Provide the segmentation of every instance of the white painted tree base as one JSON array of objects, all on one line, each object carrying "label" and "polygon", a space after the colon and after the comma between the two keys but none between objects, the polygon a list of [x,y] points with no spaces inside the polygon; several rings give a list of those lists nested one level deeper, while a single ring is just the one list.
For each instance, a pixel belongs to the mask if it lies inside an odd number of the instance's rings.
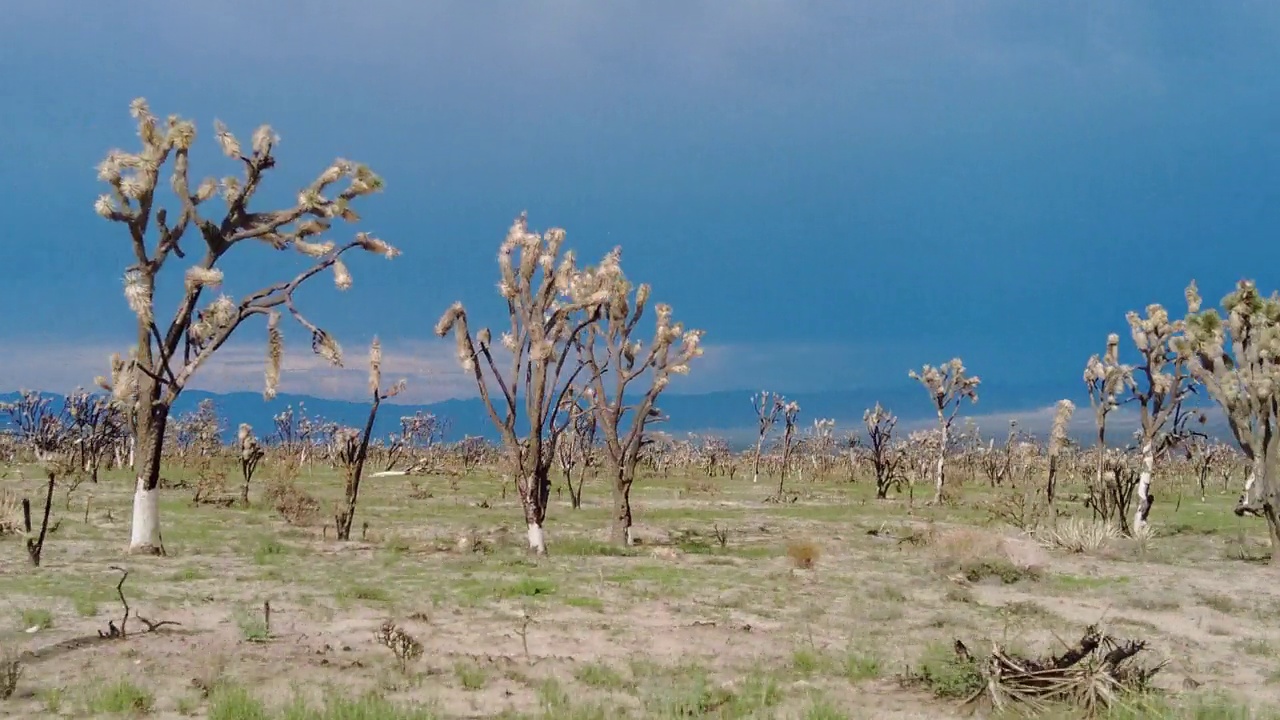
[{"label": "white painted tree base", "polygon": [[529,524],[527,531],[529,549],[537,554],[541,555],[546,554],[546,550],[544,532],[540,525],[536,524]]},{"label": "white painted tree base", "polygon": [[148,490],[144,489],[145,481],[139,477],[135,491],[129,552],[158,552],[161,546],[159,531],[159,488]]}]

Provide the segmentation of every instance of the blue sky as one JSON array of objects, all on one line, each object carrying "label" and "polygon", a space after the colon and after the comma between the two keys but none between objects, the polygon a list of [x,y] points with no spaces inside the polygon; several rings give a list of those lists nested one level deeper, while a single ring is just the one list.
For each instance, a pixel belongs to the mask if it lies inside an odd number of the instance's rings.
[{"label": "blue sky", "polygon": [[[675,388],[685,392],[764,387],[792,392],[902,385],[908,369],[962,355],[973,373],[1011,383],[1055,383],[1079,393],[1081,368],[1109,332],[1124,330],[1124,312],[1158,300],[1181,312],[1181,291],[1193,276],[1215,301],[1242,275],[1277,286],[1280,169],[1280,6],[1273,3],[780,2],[446,2],[290,3],[93,3],[47,0],[7,4],[0,90],[0,210],[6,219],[0,385],[62,389],[89,382],[132,337],[120,277],[130,257],[123,229],[94,216],[95,166],[108,149],[137,143],[126,105],[144,95],[158,115],[179,114],[198,122],[197,175],[234,170],[214,149],[211,122],[220,117],[244,138],[265,121],[283,138],[262,207],[286,202],[336,155],[367,162],[386,179],[387,191],[363,204],[361,225],[404,250],[393,263],[367,255],[351,263],[356,285],[344,294],[319,281],[300,298],[312,315],[341,339],[353,363],[375,331],[388,347],[388,370],[411,377],[410,400],[431,400],[473,392],[430,327],[448,303],[462,298],[482,320],[498,321],[495,251],[514,215],[526,209],[534,227],[563,226],[579,256],[590,261],[620,243],[628,276],[648,282],[688,325],[707,330],[708,358]],[[304,334],[287,324],[284,390],[342,397],[362,394],[363,371],[325,372],[309,357]],[[196,385],[221,390],[260,388],[262,327],[249,325]],[[227,292],[239,294],[293,274],[299,261],[255,246],[228,263]]]}]

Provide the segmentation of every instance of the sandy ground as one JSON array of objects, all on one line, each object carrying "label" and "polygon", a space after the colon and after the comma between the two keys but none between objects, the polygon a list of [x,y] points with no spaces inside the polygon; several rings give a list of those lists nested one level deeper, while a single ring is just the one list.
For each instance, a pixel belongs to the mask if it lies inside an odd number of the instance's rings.
[{"label": "sandy ground", "polygon": [[[520,546],[519,509],[491,477],[460,483],[421,478],[432,496],[411,500],[403,477],[370,481],[357,523],[368,522],[363,540],[339,544],[319,527],[290,527],[257,498],[250,508],[191,507],[188,489],[167,490],[164,511],[167,558],[127,557],[128,483],[113,479],[75,491],[68,511],[60,493],[42,568],[29,567],[19,538],[0,539],[0,648],[21,658],[23,672],[14,697],[0,703],[0,715],[16,717],[92,717],[107,712],[112,683],[124,679],[144,695],[148,717],[203,717],[217,701],[217,688],[243,687],[268,708],[371,693],[403,706],[418,705],[441,717],[613,717],[624,707],[634,717],[946,718],[963,716],[957,702],[903,681],[929,647],[959,639],[982,651],[996,642],[1037,652],[1057,651],[1090,623],[1148,642],[1151,658],[1169,661],[1156,683],[1174,699],[1211,690],[1257,707],[1280,704],[1280,585],[1269,567],[1254,561],[1264,529],[1229,515],[1222,503],[1189,503],[1157,521],[1161,533],[1144,545],[1121,539],[1092,554],[1068,554],[983,519],[977,510],[868,501],[866,483],[814,482],[790,505],[763,503],[769,489],[715,478],[716,491],[678,479],[650,481],[636,499],[638,546],[624,556],[606,544],[607,493],[588,485],[588,506],[576,512],[559,502],[550,510],[548,558],[529,558]],[[129,568],[126,597],[141,617],[175,623],[151,632],[131,617],[126,640],[97,638],[121,613],[113,564]],[[1035,573],[1010,581],[965,578],[957,565],[980,554]],[[391,619],[424,647],[405,667],[373,635]],[[340,485],[332,474],[318,472],[301,483],[327,503]],[[811,544],[818,557],[810,568],[797,567],[787,549]],[[3,480],[8,489],[35,497],[35,483]],[[484,552],[458,548],[460,537],[478,537]],[[263,602],[271,604],[270,632],[263,623]],[[722,548],[715,529],[729,530]]]}]

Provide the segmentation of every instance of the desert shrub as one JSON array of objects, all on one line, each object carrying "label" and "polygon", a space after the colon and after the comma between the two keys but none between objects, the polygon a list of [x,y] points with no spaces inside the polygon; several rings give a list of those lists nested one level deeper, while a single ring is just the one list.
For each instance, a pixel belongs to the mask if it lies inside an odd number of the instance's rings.
[{"label": "desert shrub", "polygon": [[932,533],[929,537],[929,549],[933,553],[937,570],[947,574],[959,574],[972,583],[991,577],[997,578],[1008,585],[1024,579],[1037,580],[1041,574],[1038,558],[1034,557],[1025,545],[1014,543],[1001,536],[972,529],[959,529]]},{"label": "desert shrub", "polygon": [[22,666],[16,655],[5,652],[0,654],[0,700],[5,700],[11,697],[16,690],[18,681],[22,672]]},{"label": "desert shrub", "polygon": [[267,500],[288,524],[296,526],[308,526],[314,523],[319,516],[321,507],[317,499],[300,488],[295,480],[273,477],[265,484],[264,493]]},{"label": "desert shrub", "polygon": [[801,569],[811,569],[821,555],[821,548],[813,541],[805,540],[803,541],[793,541],[787,544],[787,554],[794,567]]},{"label": "desert shrub", "polygon": [[958,699],[966,699],[982,688],[985,682],[979,667],[972,659],[958,654],[953,646],[940,642],[934,642],[927,646],[916,667],[905,679],[910,682],[921,684],[936,697]]}]

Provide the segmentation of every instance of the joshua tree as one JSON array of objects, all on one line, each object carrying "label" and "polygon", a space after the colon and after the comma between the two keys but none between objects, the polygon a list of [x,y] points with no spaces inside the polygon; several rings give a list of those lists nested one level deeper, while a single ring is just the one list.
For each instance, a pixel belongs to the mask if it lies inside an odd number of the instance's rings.
[{"label": "joshua tree", "polygon": [[335,515],[335,526],[337,538],[344,541],[349,540],[357,505],[359,489],[372,431],[381,402],[394,397],[405,389],[406,381],[402,379],[385,392],[382,388],[381,366],[382,354],[379,340],[375,337],[371,344],[369,354],[369,388],[372,398],[371,406],[363,432],[353,428],[344,428],[335,433],[332,440],[336,458],[345,473],[344,504]]},{"label": "joshua tree", "polygon": [[1251,493],[1247,490],[1236,510],[1238,515],[1250,512],[1262,515],[1267,520],[1272,546],[1272,565],[1280,564],[1280,490],[1275,475],[1280,458],[1280,438],[1276,435],[1280,416],[1280,294],[1262,298],[1253,281],[1243,280],[1221,301],[1226,314],[1225,322],[1215,309],[1200,311],[1201,299],[1194,281],[1187,290],[1188,312],[1185,337],[1178,345],[1190,355],[1189,369],[1223,410],[1235,441],[1251,464]]},{"label": "joshua tree", "polygon": [[960,358],[954,358],[946,364],[937,368],[926,364],[919,373],[909,370],[909,377],[918,380],[928,391],[938,419],[939,429],[938,445],[933,471],[935,488],[934,503],[942,503],[945,477],[945,461],[951,427],[963,400],[967,397],[973,404],[978,401],[977,387],[980,383],[980,377],[968,376]]},{"label": "joshua tree", "polygon": [[1134,531],[1139,531],[1146,525],[1154,498],[1150,491],[1160,436],[1172,420],[1180,415],[1181,405],[1192,390],[1185,357],[1174,347],[1181,345],[1174,338],[1184,330],[1184,320],[1171,320],[1166,310],[1157,303],[1147,306],[1145,318],[1131,311],[1126,316],[1140,360],[1130,371],[1129,396],[1139,405],[1141,469],[1137,491],[1138,504],[1132,525]]},{"label": "joshua tree", "polygon": [[[1090,357],[1085,368],[1083,378],[1086,385],[1095,419],[1097,451],[1094,482],[1090,494],[1095,500],[1099,499],[1104,487],[1104,472],[1106,457],[1106,431],[1108,415],[1119,406],[1121,393],[1132,384],[1132,368],[1119,362],[1119,334],[1108,334],[1105,353],[1100,357],[1096,354]],[[1095,510],[1099,507],[1098,503],[1092,503]]]},{"label": "joshua tree", "polygon": [[1058,401],[1047,449],[1048,461],[1048,473],[1046,485],[1046,499],[1051,512],[1055,512],[1054,505],[1059,458],[1068,440],[1068,430],[1070,421],[1075,409],[1074,403],[1067,399]]},{"label": "joshua tree", "polygon": [[239,461],[243,481],[241,497],[242,504],[247,506],[249,502],[249,492],[251,480],[259,463],[265,454],[254,434],[252,426],[246,423],[241,423],[238,428],[237,439],[239,447]]},{"label": "joshua tree", "polygon": [[[614,248],[597,267],[585,274],[604,296],[596,321],[587,325],[577,341],[580,359],[587,371],[585,396],[595,417],[612,477],[614,505],[613,536],[616,543],[631,544],[632,518],[629,495],[646,440],[645,427],[662,417],[655,402],[668,385],[672,374],[687,374],[691,360],[702,355],[701,330],[685,330],[681,323],[671,321],[672,307],[661,303],[654,305],[655,330],[647,345],[634,335],[649,303],[650,285],[642,284],[634,288],[624,275],[620,265],[621,248]],[[633,382],[641,387],[632,390]]]},{"label": "joshua tree", "polygon": [[886,499],[889,485],[894,481],[898,466],[902,459],[900,449],[893,447],[892,438],[898,418],[878,404],[864,412],[863,421],[868,433],[870,444],[870,457],[875,475],[877,499]]},{"label": "joshua tree", "polygon": [[757,416],[758,426],[758,435],[754,450],[753,461],[753,483],[758,482],[762,449],[765,439],[775,423],[785,404],[785,400],[779,394],[762,391],[752,397],[752,405]]},{"label": "joshua tree", "polygon": [[[601,305],[611,298],[611,290],[597,286],[595,278],[576,269],[572,251],[567,251],[556,264],[566,232],[557,228],[540,235],[527,230],[527,215],[521,214],[512,225],[498,253],[500,274],[499,291],[506,304],[511,329],[500,340],[510,357],[508,370],[504,375],[495,356],[488,327],[472,335],[463,303],[458,302],[446,310],[434,329],[440,338],[454,331],[459,362],[473,377],[491,420],[501,435],[508,468],[514,479],[523,506],[530,550],[536,554],[546,554],[544,528],[556,439],[568,424],[570,413],[564,411],[572,383],[582,366],[569,361],[573,338],[601,314]],[[522,390],[524,403],[524,438],[517,428]]]},{"label": "joshua tree", "polygon": [[[350,206],[355,199],[381,190],[382,180],[365,166],[338,159],[298,193],[295,206],[272,211],[254,211],[248,206],[276,161],[273,151],[278,139],[269,126],[260,126],[252,135],[250,153],[244,155],[239,141],[218,121],[213,128],[224,155],[243,165],[244,176],[193,181],[188,158],[196,134],[194,123],[174,116],[160,122],[142,98],[130,103],[143,146],[136,154],[113,149],[98,167],[98,177],[111,188],[94,202],[95,211],[103,218],[126,226],[136,261],[125,272],[125,297],[137,320],[136,340],[127,360],[113,356],[110,382],[102,379],[98,382],[133,412],[139,453],[130,552],[160,553],[158,494],[162,448],[170,408],[196,372],[248,317],[267,316],[268,350],[265,397],[274,397],[280,370],[281,344],[279,308],[285,308],[312,336],[312,349],[336,365],[341,365],[341,348],[332,336],[304,317],[292,301],[296,289],[309,279],[331,267],[339,290],[350,286],[351,276],[340,256],[355,247],[392,258],[398,251],[364,232],[345,245],[308,240],[328,231],[334,218],[352,221],[359,219]],[[218,263],[234,247],[252,239],[280,250],[291,249],[311,259],[313,265],[290,279],[244,295],[238,302],[223,294],[197,311],[205,291],[220,285],[224,277]],[[188,229],[198,236],[198,259],[185,270],[183,287],[172,319],[166,323],[156,317],[155,293],[164,269],[194,250],[182,245]],[[175,213],[157,205],[162,166],[171,162],[170,182],[176,198]],[[227,208],[219,220],[207,214],[205,202],[220,194]],[[327,197],[331,185],[347,177],[347,188]]]},{"label": "joshua tree", "polygon": [[784,431],[782,443],[782,454],[778,488],[774,499],[778,502],[784,502],[784,487],[794,445],[794,436],[800,408],[799,404],[793,400],[784,404],[781,409],[782,418],[784,423]]}]

